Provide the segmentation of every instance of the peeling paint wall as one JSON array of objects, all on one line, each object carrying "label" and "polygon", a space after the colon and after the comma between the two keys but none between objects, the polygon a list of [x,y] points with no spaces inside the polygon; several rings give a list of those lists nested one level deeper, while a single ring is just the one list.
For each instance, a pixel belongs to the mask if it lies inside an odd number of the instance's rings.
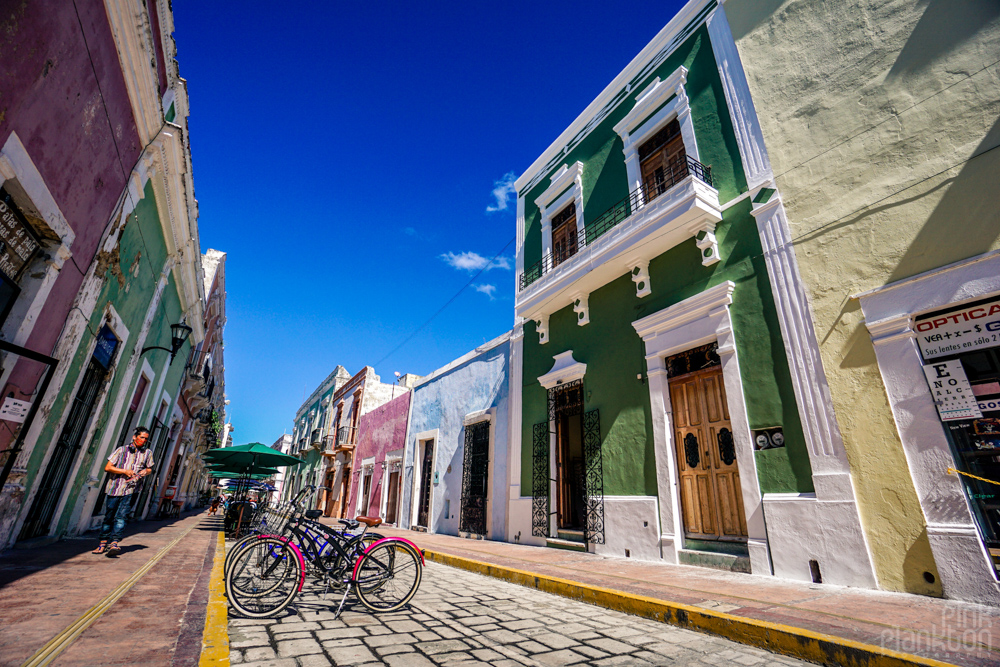
[{"label": "peeling paint wall", "polygon": [[809,293],[818,340],[880,586],[890,590],[941,595],[940,585],[925,582],[922,572],[936,573],[921,511],[865,323],[852,295],[1000,247],[1000,195],[995,182],[1000,169],[1000,87],[1000,64],[1000,4],[962,0],[899,1],[729,0],[725,7],[747,76],[776,178],[785,205],[801,274]]}]

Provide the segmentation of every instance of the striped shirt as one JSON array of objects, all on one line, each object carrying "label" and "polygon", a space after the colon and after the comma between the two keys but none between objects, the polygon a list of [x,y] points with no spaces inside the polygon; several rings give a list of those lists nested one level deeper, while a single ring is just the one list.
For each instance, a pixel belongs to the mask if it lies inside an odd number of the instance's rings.
[{"label": "striped shirt", "polygon": [[[130,442],[127,446],[116,448],[108,460],[114,467],[138,472],[153,466],[153,458],[152,453],[148,447],[138,448]],[[121,496],[133,494],[141,479],[136,476],[129,480],[126,475],[118,474],[111,474],[107,485],[106,492],[108,496]]]}]

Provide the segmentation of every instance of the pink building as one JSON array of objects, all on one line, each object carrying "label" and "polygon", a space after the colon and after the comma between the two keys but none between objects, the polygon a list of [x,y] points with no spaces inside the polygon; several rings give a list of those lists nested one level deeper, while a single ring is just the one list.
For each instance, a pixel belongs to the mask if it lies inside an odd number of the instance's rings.
[{"label": "pink building", "polygon": [[361,416],[358,429],[358,444],[354,456],[355,468],[351,483],[349,516],[378,516],[387,524],[398,525],[402,492],[402,464],[410,403],[411,391],[400,387],[401,395]]}]

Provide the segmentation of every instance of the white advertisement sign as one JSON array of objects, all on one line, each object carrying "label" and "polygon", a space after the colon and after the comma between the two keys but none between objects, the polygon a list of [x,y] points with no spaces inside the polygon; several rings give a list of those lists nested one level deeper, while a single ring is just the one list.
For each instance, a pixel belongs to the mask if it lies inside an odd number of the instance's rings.
[{"label": "white advertisement sign", "polygon": [[936,316],[916,320],[915,329],[919,347],[925,360],[967,351],[1000,345],[1000,299],[991,302]]},{"label": "white advertisement sign", "polygon": [[981,418],[982,414],[960,360],[951,360],[943,362],[928,364],[923,368],[942,422],[948,421],[977,418]]},{"label": "white advertisement sign", "polygon": [[0,408],[0,419],[18,423],[23,423],[30,408],[30,402],[22,401],[7,397]]}]

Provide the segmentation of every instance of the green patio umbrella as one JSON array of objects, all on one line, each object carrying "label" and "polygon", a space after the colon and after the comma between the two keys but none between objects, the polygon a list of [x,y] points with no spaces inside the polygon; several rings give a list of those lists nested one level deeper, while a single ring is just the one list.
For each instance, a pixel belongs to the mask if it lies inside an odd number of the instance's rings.
[{"label": "green patio umbrella", "polygon": [[212,472],[218,472],[231,473],[236,475],[245,474],[259,474],[274,475],[279,473],[278,469],[261,466],[253,466],[249,467],[243,466],[234,466],[226,464],[214,464],[208,466],[208,470]]},{"label": "green patio umbrella", "polygon": [[272,477],[274,474],[253,474],[248,477],[248,476],[242,474],[222,471],[211,471],[210,473],[211,477],[218,479],[266,479]]},{"label": "green patio umbrella", "polygon": [[201,455],[205,461],[211,463],[223,463],[233,468],[251,466],[284,467],[304,463],[301,459],[280,453],[261,443],[249,443],[249,444],[210,450]]}]

